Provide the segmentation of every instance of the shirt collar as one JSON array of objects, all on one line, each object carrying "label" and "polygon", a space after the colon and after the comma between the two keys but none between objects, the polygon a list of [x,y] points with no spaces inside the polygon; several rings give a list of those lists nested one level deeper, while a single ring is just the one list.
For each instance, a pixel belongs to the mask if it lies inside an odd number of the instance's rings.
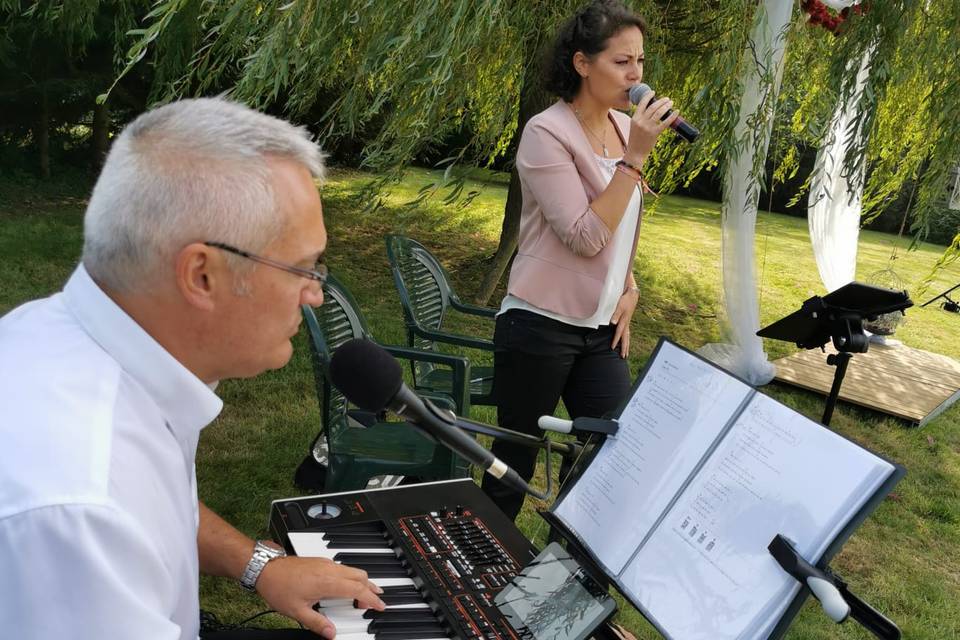
[{"label": "shirt collar", "polygon": [[94,341],[119,363],[122,369],[141,385],[153,399],[178,438],[196,442],[196,434],[217,417],[223,406],[222,401],[209,386],[197,377],[170,354],[96,284],[81,263],[77,268],[63,289],[68,309]]}]

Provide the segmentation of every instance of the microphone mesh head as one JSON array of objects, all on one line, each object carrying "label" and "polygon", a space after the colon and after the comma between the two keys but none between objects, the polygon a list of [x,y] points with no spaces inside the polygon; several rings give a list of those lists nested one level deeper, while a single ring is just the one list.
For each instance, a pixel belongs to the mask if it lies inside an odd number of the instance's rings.
[{"label": "microphone mesh head", "polygon": [[631,87],[629,91],[629,101],[636,106],[648,92],[652,91],[651,87],[644,83],[640,83]]},{"label": "microphone mesh head", "polygon": [[399,390],[402,384],[402,373],[400,365],[388,352],[370,340],[356,338],[343,343],[333,354],[330,364],[330,374],[331,382],[351,403],[364,410],[374,412],[382,411]]}]

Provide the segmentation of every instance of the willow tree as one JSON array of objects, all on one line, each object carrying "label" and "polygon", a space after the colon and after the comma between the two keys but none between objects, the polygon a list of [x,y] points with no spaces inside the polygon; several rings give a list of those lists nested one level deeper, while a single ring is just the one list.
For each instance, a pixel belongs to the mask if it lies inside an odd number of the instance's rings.
[{"label": "willow tree", "polygon": [[[94,100],[110,86],[117,74],[117,62],[123,60],[127,48],[119,44],[129,39],[128,33],[147,13],[149,3],[145,0],[0,0],[0,130],[19,139],[31,139],[38,150],[41,177],[50,177],[49,145],[51,133],[89,118],[91,130],[92,165],[98,167],[107,150],[110,121],[109,102]],[[143,102],[133,98],[119,86],[116,92],[132,110],[143,110]]]},{"label": "willow tree", "polygon": [[[229,89],[233,97],[259,107],[282,108],[288,116],[312,126],[327,143],[361,136],[365,141],[362,164],[379,174],[373,187],[385,189],[424,148],[443,142],[453,132],[470,131],[470,139],[445,162],[446,167],[486,165],[510,152],[524,121],[546,103],[536,83],[539,52],[560,21],[583,2],[573,0],[236,0],[226,3],[197,0],[158,0],[129,52],[129,61],[152,60],[162,100]],[[795,8],[776,126],[783,143],[776,145],[780,177],[795,171],[799,148],[818,145],[836,102],[854,91],[850,63],[861,58],[866,46],[874,47],[867,89],[854,119],[870,132],[866,143],[847,150],[845,167],[857,167],[866,159],[870,170],[866,193],[867,211],[878,211],[907,184],[916,184],[912,226],[921,234],[936,210],[950,163],[958,161],[960,92],[960,4],[894,0],[870,3],[868,11],[848,15],[837,35],[807,26],[801,7]],[[652,23],[647,45],[647,80],[662,94],[669,94],[705,135],[691,147],[664,140],[654,152],[649,173],[653,182],[667,191],[721,165],[740,151],[732,134],[738,115],[743,57],[757,4],[741,0],[640,0],[630,3]],[[500,248],[478,297],[488,299],[515,247],[520,185],[514,174],[508,195]]]}]

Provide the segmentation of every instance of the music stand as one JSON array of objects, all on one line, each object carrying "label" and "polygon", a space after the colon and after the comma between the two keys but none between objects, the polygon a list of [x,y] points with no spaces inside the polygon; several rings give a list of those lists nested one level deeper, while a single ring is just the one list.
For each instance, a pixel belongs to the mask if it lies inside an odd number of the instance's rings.
[{"label": "music stand", "polygon": [[851,354],[867,352],[870,342],[863,329],[864,320],[871,321],[883,314],[898,311],[902,312],[913,305],[906,291],[898,291],[856,282],[852,282],[824,296],[814,296],[803,302],[800,309],[758,331],[757,336],[791,342],[804,349],[823,348],[831,340],[838,353],[827,355],[827,365],[836,366],[833,383],[826,404],[822,422],[825,426],[829,425]]}]

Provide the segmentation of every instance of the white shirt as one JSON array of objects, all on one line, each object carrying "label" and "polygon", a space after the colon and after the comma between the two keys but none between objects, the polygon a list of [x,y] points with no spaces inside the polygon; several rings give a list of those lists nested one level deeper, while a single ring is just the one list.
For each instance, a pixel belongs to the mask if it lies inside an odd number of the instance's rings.
[{"label": "white shirt", "polygon": [[[504,298],[497,316],[511,309],[523,309],[574,326],[597,329],[600,325],[609,325],[618,302],[624,291],[623,285],[626,280],[627,272],[633,263],[634,240],[642,201],[641,190],[636,188],[617,227],[607,245],[613,247],[614,256],[605,278],[597,309],[593,315],[585,319],[570,317],[548,311],[535,306],[518,297],[508,294]],[[595,155],[596,160],[608,183],[614,176],[619,158],[607,158]],[[561,282],[555,286],[564,286]]]},{"label": "white shirt", "polygon": [[197,526],[198,514],[194,460],[200,430],[217,416],[223,405],[213,391],[171,356],[105,294],[80,265],[60,294],[21,306],[0,319],[0,592],[0,634],[20,639],[63,638],[195,640],[199,626]]}]

